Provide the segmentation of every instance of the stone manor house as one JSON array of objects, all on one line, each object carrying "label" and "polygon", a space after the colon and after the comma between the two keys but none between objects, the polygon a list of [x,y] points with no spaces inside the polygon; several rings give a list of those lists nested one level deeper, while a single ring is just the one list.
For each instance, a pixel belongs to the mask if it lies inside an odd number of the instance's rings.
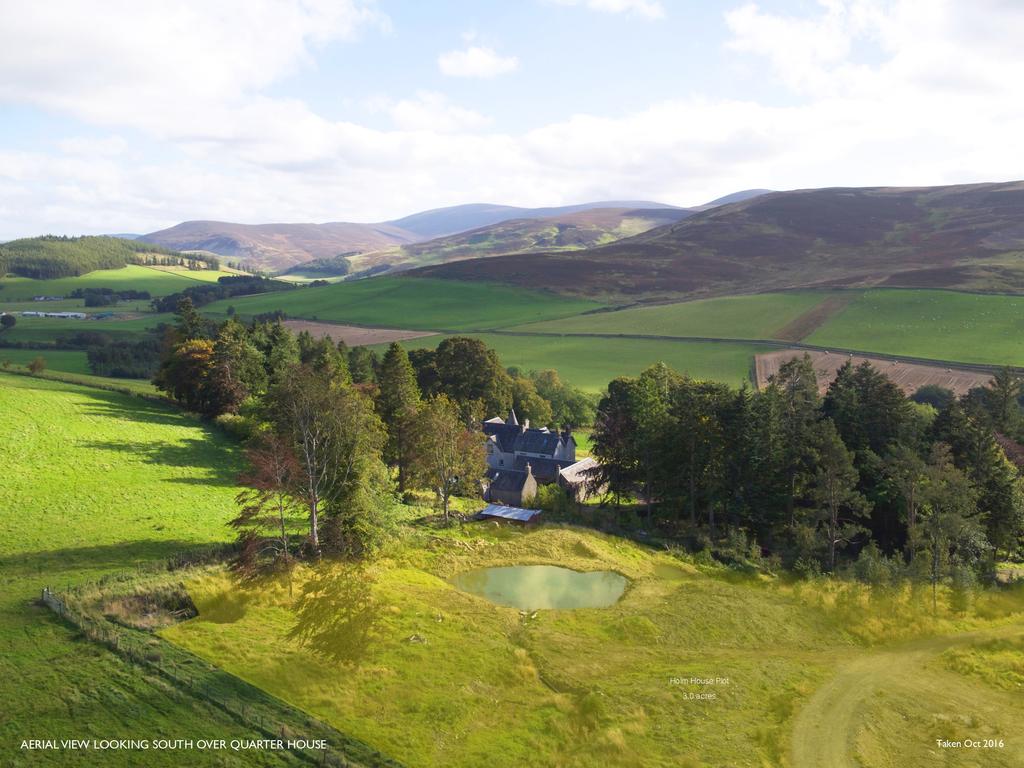
[{"label": "stone manor house", "polygon": [[484,495],[486,501],[518,507],[530,502],[536,496],[539,485],[557,483],[570,490],[579,498],[585,494],[586,471],[598,465],[592,458],[576,461],[576,442],[569,430],[553,431],[546,427],[531,428],[528,419],[521,424],[511,409],[507,418],[496,417],[483,421],[483,430],[487,438],[486,446],[488,470],[488,481]]}]

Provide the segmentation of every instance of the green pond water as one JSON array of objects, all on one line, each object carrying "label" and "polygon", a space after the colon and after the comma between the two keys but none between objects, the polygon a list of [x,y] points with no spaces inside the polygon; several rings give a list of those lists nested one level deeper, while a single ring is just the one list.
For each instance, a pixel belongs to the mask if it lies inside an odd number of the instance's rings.
[{"label": "green pond water", "polygon": [[516,566],[484,568],[461,573],[452,578],[452,583],[459,589],[482,597],[496,604],[527,610],[544,609],[602,608],[612,605],[620,599],[628,583],[624,576],[610,571],[579,572],[562,567],[545,565]]}]

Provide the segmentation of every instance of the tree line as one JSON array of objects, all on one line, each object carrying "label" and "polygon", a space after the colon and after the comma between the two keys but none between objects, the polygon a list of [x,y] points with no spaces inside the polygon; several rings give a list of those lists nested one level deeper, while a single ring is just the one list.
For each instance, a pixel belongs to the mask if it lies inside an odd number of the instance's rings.
[{"label": "tree line", "polygon": [[649,514],[680,534],[710,538],[741,532],[790,567],[809,572],[836,572],[862,555],[889,570],[933,579],[989,577],[995,558],[1019,554],[1024,540],[1024,497],[1019,469],[1008,460],[1002,444],[1021,437],[1020,381],[1008,370],[1000,372],[989,386],[958,399],[948,392],[943,394],[942,408],[908,399],[894,383],[868,363],[842,366],[822,397],[810,357],[788,361],[761,392],[692,379],[659,363],[637,377],[612,380],[600,403],[593,436],[593,452],[602,465],[597,484],[605,484],[616,497],[638,496]]},{"label": "tree line", "polygon": [[230,297],[295,289],[294,285],[256,275],[229,275],[218,278],[217,283],[204,283],[186,288],[182,291],[153,299],[151,305],[154,311],[159,313],[174,312],[182,299],[188,298],[194,307],[201,307],[216,301]]},{"label": "tree line", "polygon": [[131,289],[119,290],[108,288],[78,288],[66,294],[66,298],[83,299],[85,307],[92,307],[115,306],[121,301],[147,301],[151,299],[151,292]]}]

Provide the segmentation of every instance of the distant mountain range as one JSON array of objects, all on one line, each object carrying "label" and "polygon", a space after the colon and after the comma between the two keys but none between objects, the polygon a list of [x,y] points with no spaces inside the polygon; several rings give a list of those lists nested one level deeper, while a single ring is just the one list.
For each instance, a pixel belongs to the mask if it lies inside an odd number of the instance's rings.
[{"label": "distant mountain range", "polygon": [[[470,204],[430,210],[383,223],[267,224],[253,225],[214,221],[186,221],[171,228],[139,236],[140,240],[183,251],[204,251],[244,261],[253,266],[270,271],[282,271],[313,260],[334,259],[340,255],[375,254],[372,258],[356,258],[355,269],[389,264],[388,259],[394,257],[396,266],[420,265],[449,260],[447,254],[457,254],[456,259],[538,248],[586,247],[640,232],[657,225],[680,219],[690,210],[651,201],[601,201],[569,206],[532,208],[487,204]],[[410,248],[414,245],[473,231],[482,251],[474,255],[471,241],[438,243],[436,247]],[[521,224],[484,234],[479,230],[513,221],[524,222],[544,219],[544,226]],[[616,211],[612,214],[579,218],[590,211]],[[627,211],[646,211],[644,216],[626,216]],[[549,232],[550,242],[546,241],[540,230]],[[735,193],[743,197],[759,191]],[[597,231],[607,225],[606,232]]]},{"label": "distant mountain range", "polygon": [[392,271],[469,259],[539,251],[572,250],[584,249],[611,242],[678,221],[692,214],[689,210],[664,206],[660,208],[593,208],[542,218],[518,218],[420,242],[349,256],[350,271],[361,272],[368,270],[381,271],[384,266]]},{"label": "distant mountain range", "polygon": [[903,286],[1024,292],[1024,182],[919,188],[834,188],[767,193],[712,208],[615,243],[577,251],[552,251],[467,260],[420,269],[415,273],[436,277],[490,281],[534,287],[538,284],[563,293],[651,300],[802,287]]},{"label": "distant mountain range", "polygon": [[663,209],[684,210],[675,206],[649,201],[601,201],[568,206],[540,208],[525,208],[501,205],[481,204],[470,204],[429,210],[392,221],[388,223],[419,236],[425,240],[468,231],[511,220],[522,219],[553,219],[595,209]]}]

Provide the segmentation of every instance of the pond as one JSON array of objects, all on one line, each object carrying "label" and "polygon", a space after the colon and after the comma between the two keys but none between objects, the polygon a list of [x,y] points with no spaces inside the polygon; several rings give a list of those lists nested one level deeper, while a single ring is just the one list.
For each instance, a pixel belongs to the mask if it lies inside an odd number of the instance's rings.
[{"label": "pond", "polygon": [[527,610],[544,609],[600,608],[611,606],[620,599],[628,583],[624,576],[610,571],[580,572],[558,566],[542,565],[516,566],[483,568],[458,574],[450,580],[458,588],[500,605]]}]

